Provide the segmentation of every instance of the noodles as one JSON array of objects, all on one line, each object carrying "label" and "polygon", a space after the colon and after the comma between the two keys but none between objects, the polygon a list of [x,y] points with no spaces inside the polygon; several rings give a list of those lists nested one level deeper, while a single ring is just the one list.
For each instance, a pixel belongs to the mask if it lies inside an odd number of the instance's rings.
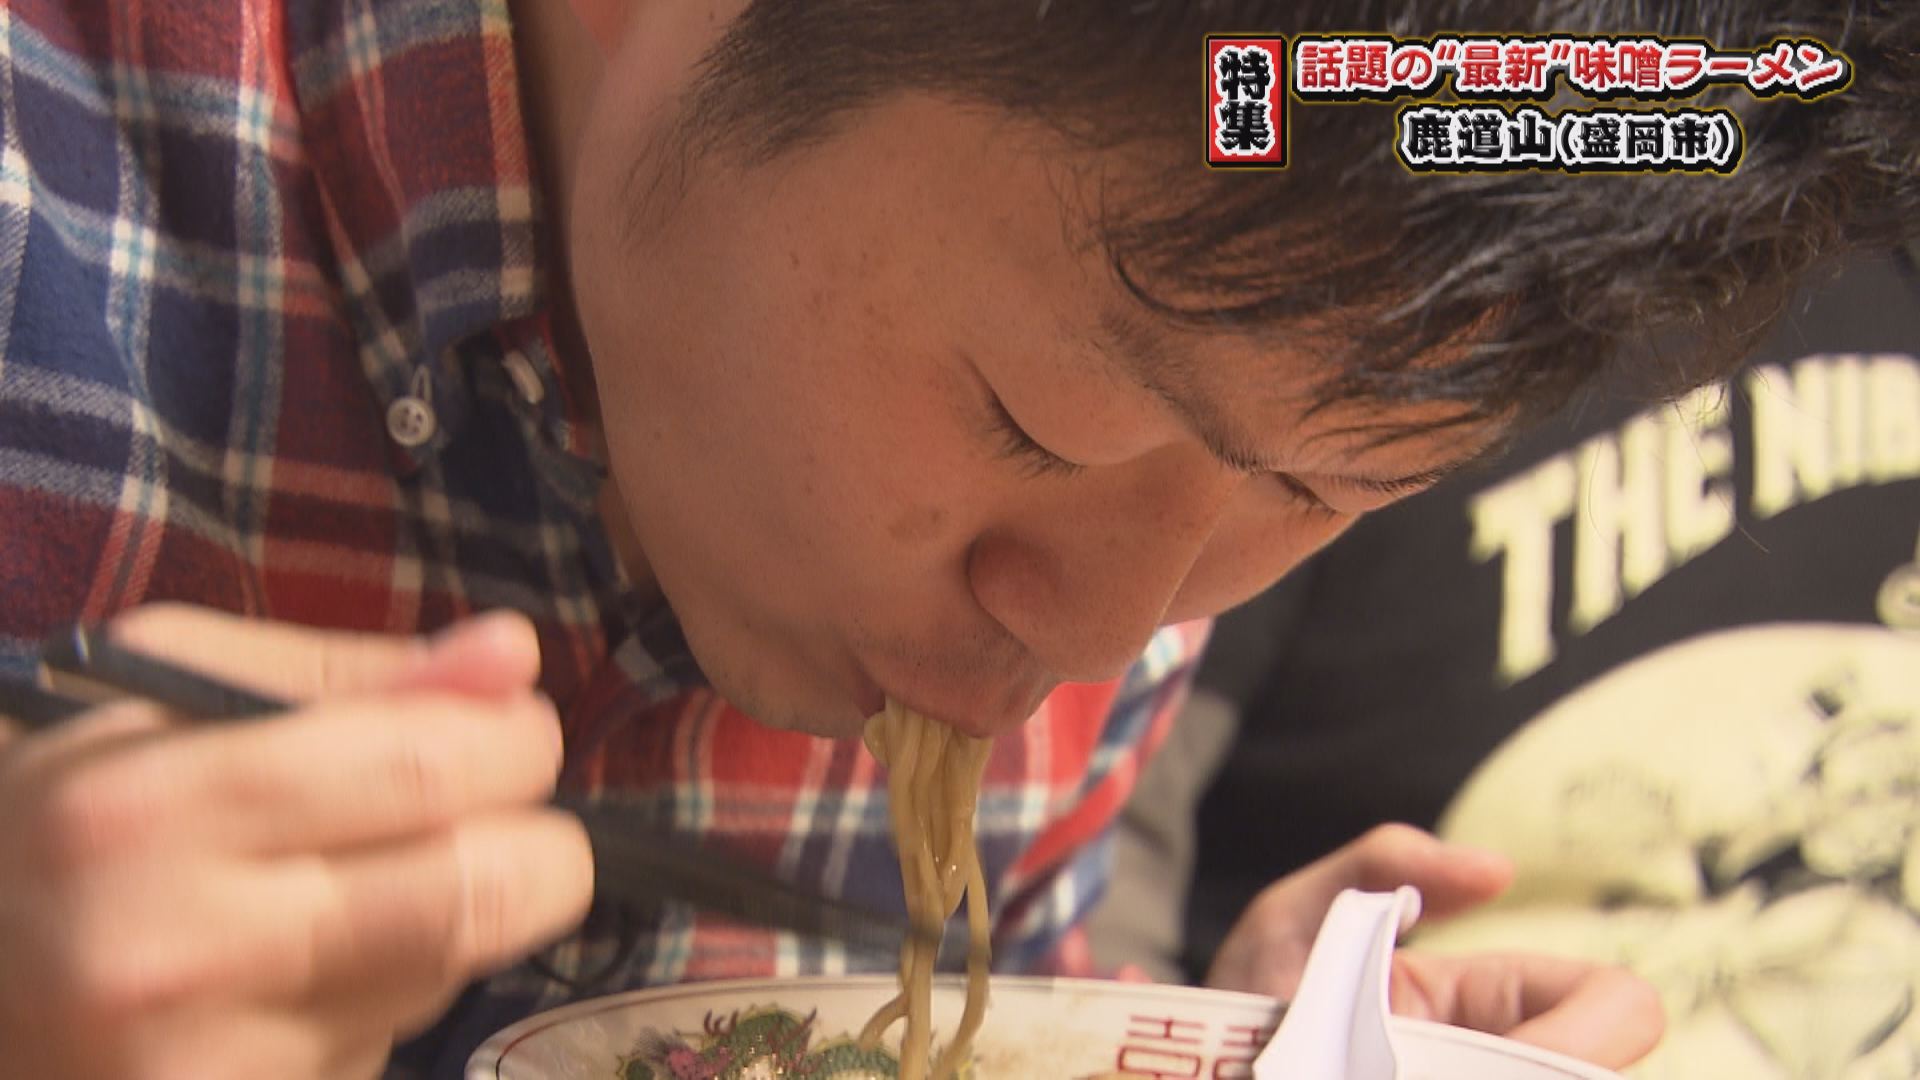
[{"label": "noodles", "polygon": [[990,927],[985,883],[973,835],[978,789],[991,743],[961,734],[890,701],[884,710],[869,719],[865,732],[867,747],[888,770],[889,803],[909,918],[916,927],[942,927],[965,896],[969,939],[966,997],[962,1017],[951,1040],[930,1066],[932,981],[938,950],[936,942],[914,937],[903,944],[899,968],[901,991],[874,1014],[861,1033],[860,1044],[871,1047],[895,1021],[905,1019],[900,1055],[899,1080],[949,1080],[966,1060],[986,1009]]}]

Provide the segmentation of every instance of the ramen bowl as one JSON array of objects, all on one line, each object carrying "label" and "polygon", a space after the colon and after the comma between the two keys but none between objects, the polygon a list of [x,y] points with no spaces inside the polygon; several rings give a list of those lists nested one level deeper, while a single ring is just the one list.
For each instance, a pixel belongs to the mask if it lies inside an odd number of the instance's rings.
[{"label": "ramen bowl", "polygon": [[[862,1026],[898,987],[890,976],[710,982],[652,989],[595,999],[537,1015],[499,1032],[470,1056],[466,1080],[893,1080],[899,1024],[877,1048],[865,1051],[854,1041]],[[994,977],[991,1004],[966,1074],[972,1080],[1102,1080],[1117,1075],[1162,1080],[1226,1080],[1253,1076],[1252,1063],[1270,1036],[1283,1008],[1269,997],[1192,988],[1089,980]],[[1395,1017],[1392,1023],[1404,1080],[1621,1080],[1616,1074],[1507,1040],[1436,1024]],[[937,1032],[951,1031],[961,1012],[965,983],[957,977],[936,982],[933,1013]]]}]

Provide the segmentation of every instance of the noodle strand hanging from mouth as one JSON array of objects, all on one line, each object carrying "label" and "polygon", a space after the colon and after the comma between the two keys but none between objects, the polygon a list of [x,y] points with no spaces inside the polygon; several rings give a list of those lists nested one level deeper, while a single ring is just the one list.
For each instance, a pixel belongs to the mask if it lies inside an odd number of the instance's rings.
[{"label": "noodle strand hanging from mouth", "polygon": [[867,722],[864,738],[870,751],[888,770],[888,797],[909,919],[917,927],[942,927],[965,898],[969,939],[966,998],[962,1016],[951,1040],[931,1066],[932,984],[938,949],[934,942],[912,937],[903,945],[899,968],[901,992],[877,1011],[861,1033],[860,1044],[871,1047],[897,1020],[906,1020],[900,1054],[900,1080],[949,1080],[966,1060],[985,1013],[990,959],[990,924],[985,883],[973,832],[978,790],[991,743],[970,737],[891,702]]}]

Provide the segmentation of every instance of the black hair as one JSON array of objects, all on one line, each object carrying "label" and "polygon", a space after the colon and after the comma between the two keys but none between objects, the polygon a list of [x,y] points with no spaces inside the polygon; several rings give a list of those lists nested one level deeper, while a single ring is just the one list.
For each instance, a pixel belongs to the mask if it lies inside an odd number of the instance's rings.
[{"label": "black hair", "polygon": [[[1132,151],[1131,197],[1098,206],[1094,230],[1119,278],[1144,302],[1175,319],[1252,334],[1320,326],[1330,359],[1322,403],[1355,398],[1459,403],[1459,419],[1540,416],[1618,359],[1635,359],[1638,386],[1674,394],[1720,377],[1758,342],[1806,271],[1863,244],[1899,242],[1916,234],[1920,187],[1920,5],[1907,0],[1447,2],[1123,0],[754,0],[705,60],[677,127],[686,154],[722,153],[761,162],[827,137],[859,109],[900,91],[922,91],[1000,108],[1057,129],[1081,149]],[[1293,105],[1289,168],[1275,173],[1211,172],[1202,165],[1203,35],[1242,31],[1303,32],[1643,34],[1704,39],[1722,50],[1755,50],[1781,38],[1816,39],[1850,58],[1856,73],[1848,88],[1811,102],[1721,87],[1688,104],[1734,109],[1745,131],[1746,156],[1733,175],[1412,174],[1393,158],[1394,104]]]}]

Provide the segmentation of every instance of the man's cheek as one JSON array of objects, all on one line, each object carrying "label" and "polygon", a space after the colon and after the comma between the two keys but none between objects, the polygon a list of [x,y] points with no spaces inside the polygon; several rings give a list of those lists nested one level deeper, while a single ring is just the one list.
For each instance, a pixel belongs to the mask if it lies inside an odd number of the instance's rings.
[{"label": "man's cheek", "polygon": [[948,514],[942,506],[929,502],[919,502],[904,506],[895,512],[886,528],[886,534],[894,543],[907,548],[922,547],[941,536],[945,530]]}]

